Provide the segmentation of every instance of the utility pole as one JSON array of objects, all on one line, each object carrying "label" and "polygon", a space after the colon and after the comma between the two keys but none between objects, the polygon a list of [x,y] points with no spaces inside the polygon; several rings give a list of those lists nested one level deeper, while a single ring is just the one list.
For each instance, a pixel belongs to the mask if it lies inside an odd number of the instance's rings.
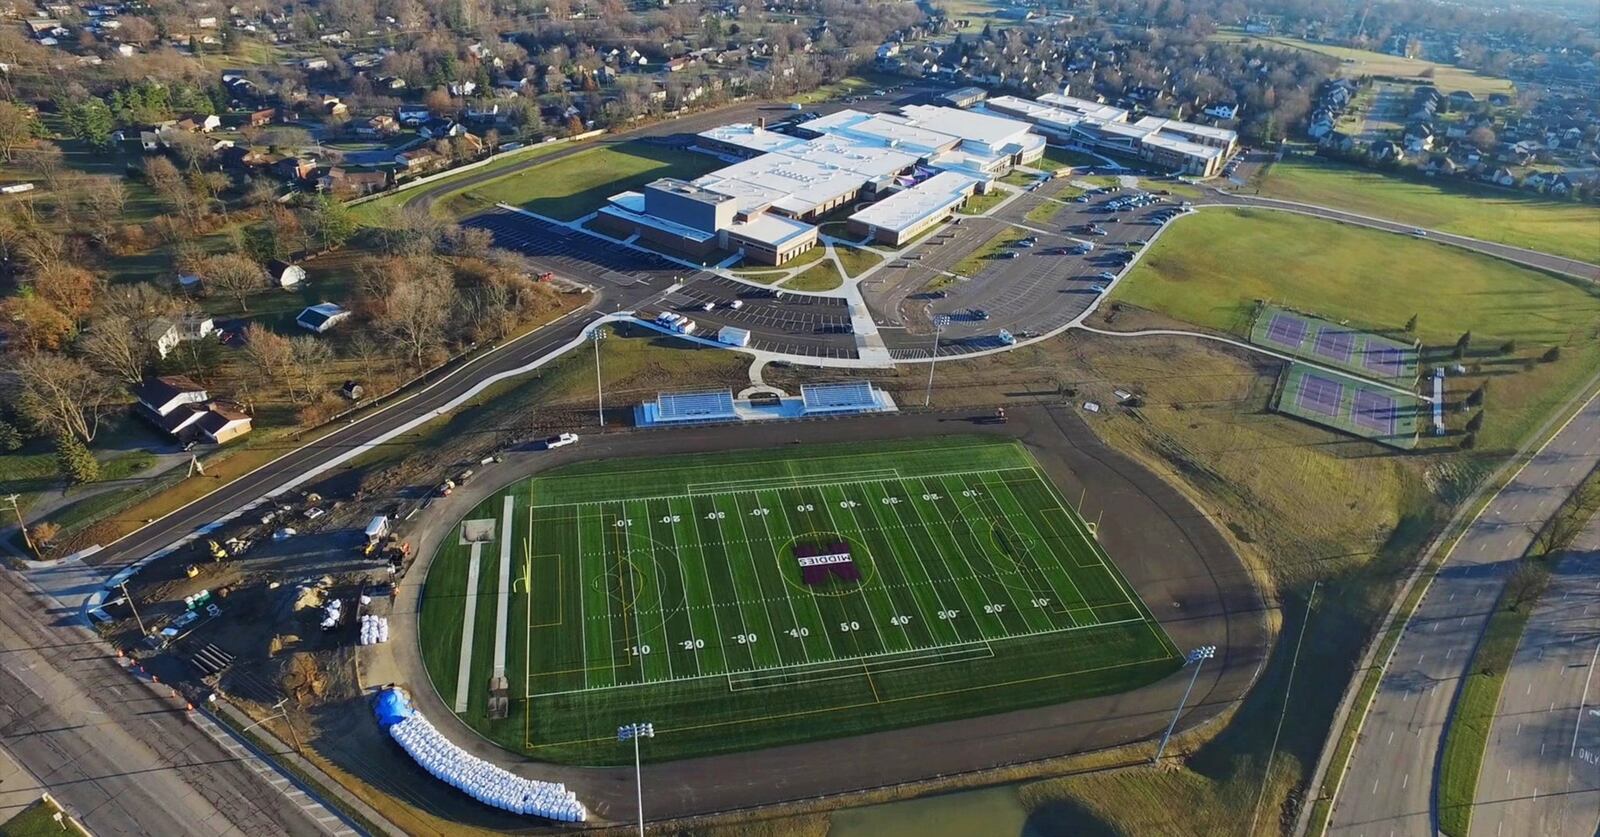
[{"label": "utility pole", "polygon": [[634,747],[636,778],[636,799],[638,815],[638,832],[641,837],[645,836],[645,819],[642,801],[642,772],[640,758],[639,739],[645,737],[653,738],[655,734],[652,723],[633,723],[618,727],[617,733],[618,740],[624,742],[632,740]]},{"label": "utility pole", "polygon": [[1186,665],[1194,664],[1194,671],[1172,719],[1163,735],[1156,754],[1152,760],[1152,765],[1158,764],[1161,757],[1190,694],[1205,660],[1214,657],[1216,646],[1207,645],[1190,651],[1186,659]]},{"label": "utility pole", "polygon": [[931,393],[933,385],[940,336],[943,327],[949,323],[950,319],[947,315],[940,314],[934,317],[935,332],[931,350],[929,374],[925,396],[925,407],[931,407]]},{"label": "utility pole", "polygon": [[15,514],[27,549],[37,557],[42,557],[33,543],[18,503],[19,495],[14,493],[3,498],[9,502],[11,509]]},{"label": "utility pole", "polygon": [[589,335],[595,349],[595,357],[597,392],[597,414],[600,427],[604,428],[605,424],[603,409],[603,387],[601,373],[600,346],[601,341],[606,338],[606,333],[603,328],[597,327]]},{"label": "utility pole", "polygon": [[133,614],[140,629],[141,636],[147,636],[148,634],[136,607],[134,600],[127,588],[125,580],[119,586],[123,595]]}]

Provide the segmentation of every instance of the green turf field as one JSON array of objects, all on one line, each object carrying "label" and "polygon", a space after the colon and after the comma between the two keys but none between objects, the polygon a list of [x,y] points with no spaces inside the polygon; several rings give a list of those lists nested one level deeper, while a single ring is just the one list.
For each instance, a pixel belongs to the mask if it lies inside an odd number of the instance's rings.
[{"label": "green turf field", "polygon": [[[481,504],[441,547],[428,574],[420,628],[425,662],[443,702],[493,741],[543,760],[612,764],[632,756],[613,740],[618,724],[650,720],[658,732],[645,757],[663,759],[768,746],[990,713],[1131,689],[1167,675],[1179,665],[1173,646],[1089,532],[1021,445],[964,438],[818,447],[576,465],[516,484]],[[861,580],[803,585],[795,546],[845,544]],[[506,678],[511,709],[504,719],[488,718],[489,682],[498,672]]]}]

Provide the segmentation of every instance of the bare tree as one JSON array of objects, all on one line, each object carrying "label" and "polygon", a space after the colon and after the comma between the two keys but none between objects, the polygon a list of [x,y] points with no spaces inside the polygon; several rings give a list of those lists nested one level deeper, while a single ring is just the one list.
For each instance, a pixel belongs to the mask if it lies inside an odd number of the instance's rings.
[{"label": "bare tree", "polygon": [[0,160],[11,162],[16,149],[29,145],[33,140],[33,119],[27,110],[9,101],[0,101]]},{"label": "bare tree", "polygon": [[288,339],[256,323],[250,323],[244,331],[245,353],[256,373],[264,380],[275,383],[283,380],[293,365],[293,346]]},{"label": "bare tree", "polygon": [[333,350],[328,343],[311,335],[300,335],[290,339],[291,372],[288,381],[291,397],[298,401],[310,401],[314,399],[323,376],[334,359]]},{"label": "bare tree", "polygon": [[85,188],[84,206],[87,214],[86,220],[88,231],[95,242],[103,247],[109,244],[122,223],[128,196],[123,178],[115,176],[99,176],[88,179]]},{"label": "bare tree", "polygon": [[262,267],[245,255],[238,253],[225,253],[207,257],[196,266],[203,284],[235,299],[243,311],[248,311],[247,298],[250,294],[263,290],[270,285],[270,277]]},{"label": "bare tree", "polygon": [[153,342],[144,331],[124,315],[111,315],[95,321],[91,331],[81,339],[81,347],[92,364],[108,374],[116,376],[129,385],[136,385],[143,380],[147,369],[155,354]]},{"label": "bare tree", "polygon": [[102,419],[115,405],[117,390],[109,380],[83,360],[52,353],[30,353],[15,358],[11,364],[18,390],[16,402],[24,415],[37,424],[59,435],[78,438],[87,444],[93,441]]},{"label": "bare tree", "polygon": [[412,270],[394,275],[384,301],[383,310],[374,323],[378,331],[405,349],[413,365],[420,366],[429,351],[441,345],[454,295],[451,278],[443,266],[433,262],[419,263],[413,259]]}]

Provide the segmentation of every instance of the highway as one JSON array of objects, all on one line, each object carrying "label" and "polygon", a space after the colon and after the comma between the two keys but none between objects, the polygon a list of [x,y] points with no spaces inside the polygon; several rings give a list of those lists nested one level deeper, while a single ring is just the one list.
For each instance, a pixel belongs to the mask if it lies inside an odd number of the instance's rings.
[{"label": "highway", "polygon": [[93,632],[76,624],[75,614],[59,614],[48,600],[33,596],[15,573],[0,573],[0,745],[71,813],[96,835],[149,835],[153,837],[188,835],[355,835],[336,815],[260,763],[236,742],[220,742],[211,734],[226,735],[173,702],[134,679]]},{"label": "highway", "polygon": [[1556,565],[1547,589],[1534,610],[1506,677],[1479,779],[1470,833],[1484,837],[1590,835],[1600,830],[1600,685],[1593,676],[1600,650],[1600,518],[1596,518]]},{"label": "highway", "polygon": [[1454,697],[1491,610],[1504,585],[1507,567],[1525,553],[1540,525],[1552,515],[1584,476],[1600,464],[1600,397],[1591,397],[1572,419],[1491,500],[1451,551],[1413,616],[1389,660],[1336,797],[1327,834],[1351,837],[1397,837],[1433,835],[1436,821],[1433,789],[1440,747]]}]

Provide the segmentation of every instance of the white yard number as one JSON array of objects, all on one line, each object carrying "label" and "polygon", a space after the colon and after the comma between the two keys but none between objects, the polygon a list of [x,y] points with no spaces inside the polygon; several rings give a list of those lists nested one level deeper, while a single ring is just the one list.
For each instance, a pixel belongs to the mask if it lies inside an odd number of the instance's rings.
[{"label": "white yard number", "polygon": [[704,648],[704,640],[700,639],[688,639],[682,641],[681,645],[684,650],[699,650]]},{"label": "white yard number", "polygon": [[1000,614],[1005,608],[1005,604],[984,604],[984,612],[987,614]]},{"label": "white yard number", "polygon": [[858,503],[853,500],[844,500],[839,503],[840,507],[844,509],[852,509],[857,507]]},{"label": "white yard number", "polygon": [[681,522],[681,517],[677,514],[664,516],[662,517],[659,522],[665,524],[676,524]]},{"label": "white yard number", "polygon": [[880,499],[883,504],[891,505],[900,503],[900,498],[893,496],[886,496]]},{"label": "white yard number", "polygon": [[937,617],[942,620],[953,620],[958,616],[960,611],[956,609],[939,610],[938,612]]},{"label": "white yard number", "polygon": [[629,646],[629,653],[633,656],[639,656],[648,655],[651,651],[651,647],[648,645]]},{"label": "white yard number", "polygon": [[743,634],[734,635],[733,639],[739,644],[744,645],[754,644],[757,640],[757,635],[754,633],[745,633]]},{"label": "white yard number", "polygon": [[839,622],[839,628],[841,632],[847,632],[859,630],[860,626],[859,622],[855,621]]},{"label": "white yard number", "polygon": [[797,512],[813,512],[814,508],[813,504],[806,503],[808,504],[800,504],[795,507]]},{"label": "white yard number", "polygon": [[805,627],[799,627],[795,628],[792,628],[786,633],[793,638],[803,638],[809,636],[809,630]]},{"label": "white yard number", "polygon": [[937,493],[924,493],[921,498],[926,501],[937,501],[943,498]]},{"label": "white yard number", "polygon": [[755,508],[750,511],[751,516],[767,516],[769,513],[769,509],[765,508]]},{"label": "white yard number", "polygon": [[982,496],[980,491],[973,489],[966,489],[961,493],[965,497],[972,498]]},{"label": "white yard number", "polygon": [[633,521],[630,519],[619,519],[614,522],[614,526],[619,527],[627,527],[631,526]]},{"label": "white yard number", "polygon": [[910,617],[903,615],[896,615],[891,617],[889,621],[891,625],[902,627],[910,623]]},{"label": "white yard number", "polygon": [[1048,607],[1051,603],[1050,598],[1041,597],[1031,599],[1033,606],[1039,608]]},{"label": "white yard number", "polygon": [[721,520],[725,518],[725,512],[720,511],[709,512],[705,517],[706,520]]}]

